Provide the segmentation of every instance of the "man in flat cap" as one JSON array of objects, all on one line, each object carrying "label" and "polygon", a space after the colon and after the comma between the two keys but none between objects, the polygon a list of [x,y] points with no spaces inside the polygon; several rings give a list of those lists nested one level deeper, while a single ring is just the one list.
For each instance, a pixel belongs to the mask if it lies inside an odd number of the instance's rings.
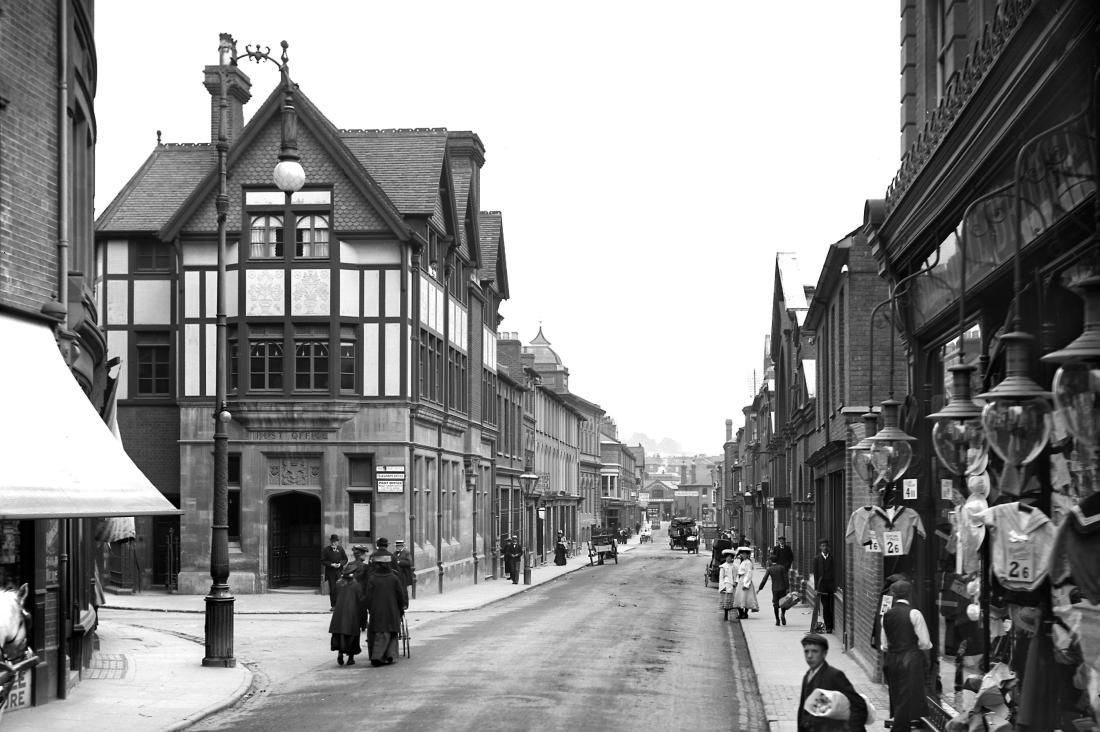
[{"label": "man in flat cap", "polygon": [[[809,633],[802,638],[804,657],[809,668],[803,679],[797,713],[797,726],[799,730],[813,730],[819,732],[864,732],[868,712],[865,700],[855,689],[842,671],[829,665],[826,661],[828,650],[828,641],[825,636],[815,633]],[[850,715],[848,720],[840,720],[814,716],[803,709],[805,701],[815,689],[830,690],[840,692],[848,699],[850,707]]]},{"label": "man in flat cap", "polygon": [[893,718],[893,729],[907,730],[912,722],[917,722],[927,714],[924,679],[927,658],[926,653],[932,646],[927,626],[920,610],[911,607],[912,584],[905,580],[897,580],[890,586],[890,593],[893,598],[893,604],[882,616],[881,626],[880,647],[884,654],[884,669],[889,692],[891,713]]}]

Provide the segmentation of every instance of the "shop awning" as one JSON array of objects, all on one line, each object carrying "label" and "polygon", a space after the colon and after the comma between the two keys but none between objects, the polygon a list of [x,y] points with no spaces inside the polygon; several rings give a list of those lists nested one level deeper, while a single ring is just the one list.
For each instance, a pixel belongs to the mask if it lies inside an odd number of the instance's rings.
[{"label": "shop awning", "polygon": [[62,358],[50,327],[0,312],[0,344],[4,344],[0,362],[0,404],[4,405],[0,424],[0,519],[23,519],[181,514],[137,468],[85,395]]}]

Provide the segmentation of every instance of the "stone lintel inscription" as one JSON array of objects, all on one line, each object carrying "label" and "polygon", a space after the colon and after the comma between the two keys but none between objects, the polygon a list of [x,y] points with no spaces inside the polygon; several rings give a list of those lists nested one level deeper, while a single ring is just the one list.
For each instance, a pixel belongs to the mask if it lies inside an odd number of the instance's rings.
[{"label": "stone lintel inscription", "polygon": [[296,441],[325,441],[329,439],[329,433],[322,431],[301,431],[289,430],[285,431],[275,430],[261,430],[259,431],[250,431],[248,434],[250,439],[256,440],[293,442]]}]

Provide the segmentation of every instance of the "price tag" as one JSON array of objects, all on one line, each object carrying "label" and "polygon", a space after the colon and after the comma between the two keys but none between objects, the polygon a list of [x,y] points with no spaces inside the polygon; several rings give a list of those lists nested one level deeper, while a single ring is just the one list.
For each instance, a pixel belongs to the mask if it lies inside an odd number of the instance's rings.
[{"label": "price tag", "polygon": [[1005,579],[1019,583],[1031,583],[1034,577],[1033,554],[1029,545],[1030,542],[1011,542],[1008,546],[1008,559]]},{"label": "price tag", "polygon": [[878,540],[876,533],[872,530],[870,533],[870,543],[865,546],[865,551],[870,552],[881,553],[881,547]]},{"label": "price tag", "polygon": [[886,556],[899,556],[904,554],[902,542],[902,535],[900,531],[886,531],[882,533],[884,546],[883,553]]},{"label": "price tag", "polygon": [[940,480],[941,492],[941,499],[947,500],[951,500],[953,497],[954,483],[953,479],[945,478]]},{"label": "price tag", "polygon": [[913,478],[908,478],[903,480],[903,499],[906,500],[917,499],[917,479]]},{"label": "price tag", "polygon": [[893,604],[894,599],[892,595],[887,594],[881,597],[881,602],[879,611],[880,615],[885,613],[891,609]]}]

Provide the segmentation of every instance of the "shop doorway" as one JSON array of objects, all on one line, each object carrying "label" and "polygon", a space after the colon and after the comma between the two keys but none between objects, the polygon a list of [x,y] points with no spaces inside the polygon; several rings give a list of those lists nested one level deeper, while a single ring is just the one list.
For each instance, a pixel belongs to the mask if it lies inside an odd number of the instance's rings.
[{"label": "shop doorway", "polygon": [[320,582],[320,552],[323,545],[320,498],[314,495],[297,492],[292,492],[272,497],[269,502],[269,584],[270,588],[295,587],[318,587]]}]

